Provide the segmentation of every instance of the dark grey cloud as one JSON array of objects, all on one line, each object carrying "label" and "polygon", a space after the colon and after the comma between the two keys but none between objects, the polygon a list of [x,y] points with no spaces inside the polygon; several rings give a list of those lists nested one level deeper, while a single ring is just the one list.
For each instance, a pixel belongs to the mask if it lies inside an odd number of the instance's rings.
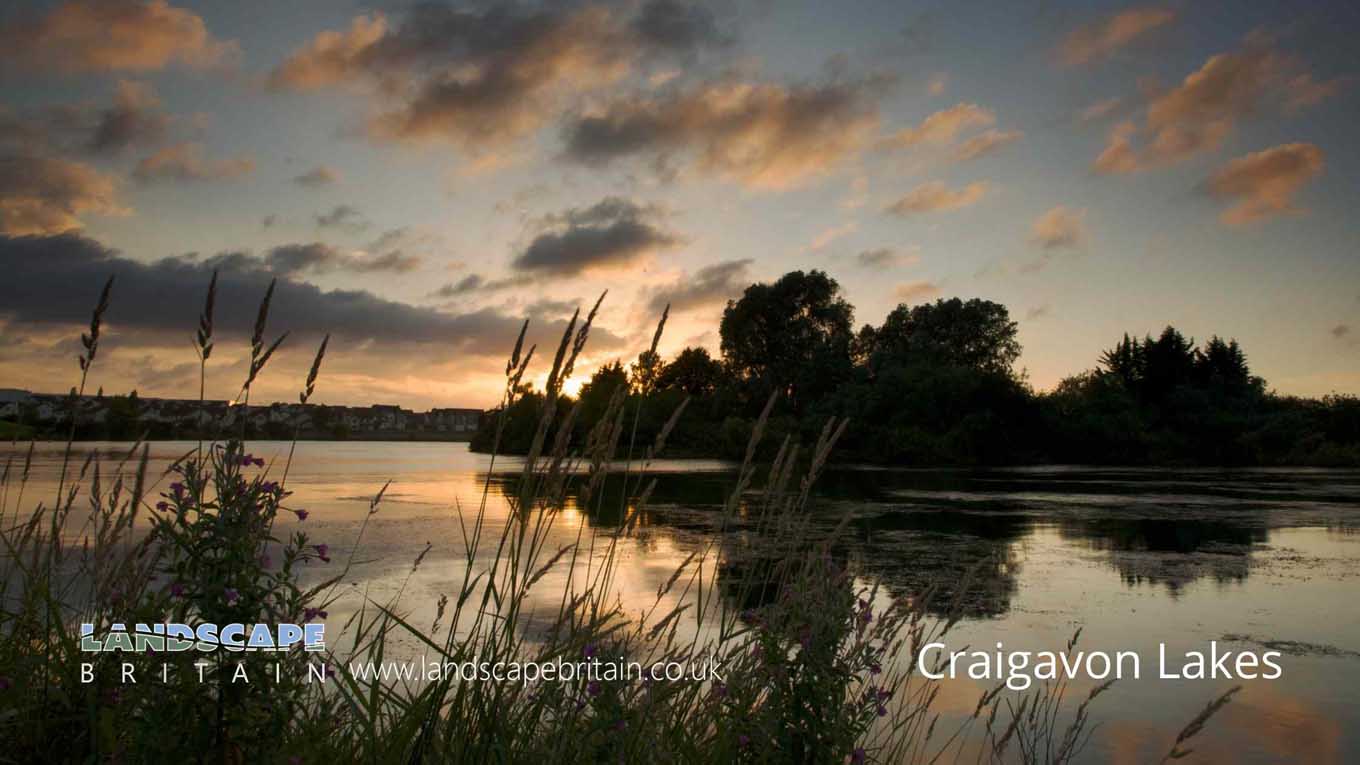
[{"label": "dark grey cloud", "polygon": [[159,99],[149,85],[137,81],[121,80],[116,84],[111,103],[101,106],[91,103],[69,103],[18,112],[0,106],[0,144],[33,152],[58,155],[85,154],[100,156],[113,155],[133,147],[153,147],[164,142],[173,119],[160,109]]},{"label": "dark grey cloud", "polygon": [[701,173],[724,177],[754,188],[786,189],[830,170],[857,153],[871,141],[878,125],[876,98],[888,81],[884,79],[791,86],[726,79],[690,87],[667,88],[660,93],[620,97],[567,121],[564,130],[566,160],[598,167],[629,156],[649,157],[659,168],[688,163]]},{"label": "dark grey cloud", "polygon": [[576,275],[593,268],[622,267],[636,262],[656,251],[671,248],[683,243],[682,237],[662,227],[662,213],[658,208],[643,206],[618,197],[609,197],[588,208],[574,208],[541,220],[544,228],[511,263],[519,271],[561,275]]},{"label": "dark grey cloud", "polygon": [[631,26],[641,40],[655,47],[688,52],[702,48],[725,44],[730,41],[719,29],[717,22],[711,10],[703,5],[679,2],[675,0],[652,0],[643,5]]},{"label": "dark grey cloud", "polygon": [[482,8],[462,8],[420,3],[405,11],[398,22],[378,13],[353,19],[348,29],[323,32],[291,55],[270,73],[269,83],[276,89],[304,90],[356,83],[368,88],[380,105],[367,130],[376,139],[399,141],[444,140],[472,152],[492,149],[532,132],[554,116],[564,96],[588,91],[630,72],[636,63],[653,55],[690,51],[713,40],[717,32],[710,13],[685,4],[652,0],[633,15],[603,4],[564,4],[533,8],[521,5],[489,4]]},{"label": "dark grey cloud", "polygon": [[342,204],[334,207],[328,212],[315,214],[314,219],[318,227],[325,228],[337,228],[355,232],[361,231],[368,228],[370,224],[358,209],[348,204]]},{"label": "dark grey cloud", "polygon": [[421,266],[420,257],[405,255],[398,249],[379,255],[359,255],[347,253],[329,245],[316,242],[307,244],[290,244],[273,248],[263,258],[257,259],[260,266],[276,274],[286,276],[304,273],[316,274],[341,271],[356,273],[394,272],[409,272]]},{"label": "dark grey cloud", "polygon": [[[102,284],[111,275],[116,277],[112,305],[105,317],[111,328],[133,338],[178,339],[194,327],[213,268],[219,269],[216,320],[218,336],[238,339],[249,335],[260,299],[273,276],[256,258],[230,256],[218,258],[170,257],[148,263],[132,260],[91,239],[73,233],[53,236],[0,237],[0,268],[9,278],[0,281],[0,318],[7,322],[6,335],[28,328],[77,326],[86,321]],[[313,339],[329,331],[335,338],[331,347],[339,352],[369,342],[374,354],[391,347],[421,346],[441,359],[459,353],[495,357],[509,353],[523,320],[492,309],[455,314],[385,299],[363,290],[323,290],[307,282],[279,279],[270,313],[270,326],[275,332],[290,331],[297,339]],[[551,343],[562,332],[563,322],[540,322],[531,332],[533,342]],[[592,347],[606,349],[621,346],[620,338],[602,328],[591,332]]]},{"label": "dark grey cloud", "polygon": [[445,284],[430,294],[430,297],[450,298],[468,295],[493,293],[521,286],[526,286],[532,283],[533,278],[527,275],[515,276],[498,279],[487,279],[477,274],[471,274],[456,282]]},{"label": "dark grey cloud", "polygon": [[701,268],[693,274],[682,278],[673,283],[651,291],[647,308],[658,315],[668,304],[674,313],[722,305],[730,298],[739,294],[750,283],[749,268],[753,261],[749,258],[722,262]]},{"label": "dark grey cloud", "polygon": [[315,189],[334,185],[340,182],[340,173],[326,165],[321,165],[305,173],[293,177],[291,181],[298,186]]}]

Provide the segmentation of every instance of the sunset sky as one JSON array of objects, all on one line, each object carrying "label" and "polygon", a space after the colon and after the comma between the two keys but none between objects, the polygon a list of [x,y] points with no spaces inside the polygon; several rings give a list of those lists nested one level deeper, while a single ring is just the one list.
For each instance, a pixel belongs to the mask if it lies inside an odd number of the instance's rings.
[{"label": "sunset sky", "polygon": [[747,285],[797,269],[826,269],[856,307],[856,324],[879,323],[894,305],[957,295],[1001,301],[1020,324],[1021,365],[1039,390],[1088,367],[1124,333],[1156,333],[1169,322],[1198,339],[1233,335],[1274,390],[1307,395],[1360,392],[1360,221],[1357,216],[1360,9],[1350,3],[1074,3],[742,2],[695,4],[670,0],[520,4],[185,3],[79,0],[4,5],[0,33],[0,386],[61,393],[75,383],[78,335],[105,277],[118,276],[91,388],[161,397],[197,394],[197,365],[190,341],[211,270],[220,270],[219,345],[210,365],[209,395],[232,396],[244,376],[245,335],[269,278],[280,279],[270,330],[293,332],[251,399],[294,399],[321,333],[335,335],[315,400],[331,403],[485,407],[496,403],[507,353],[525,316],[538,343],[552,343],[573,309],[609,290],[583,368],[634,356],[649,342],[662,306],[673,305],[662,352],[698,344],[717,350],[721,307]]}]

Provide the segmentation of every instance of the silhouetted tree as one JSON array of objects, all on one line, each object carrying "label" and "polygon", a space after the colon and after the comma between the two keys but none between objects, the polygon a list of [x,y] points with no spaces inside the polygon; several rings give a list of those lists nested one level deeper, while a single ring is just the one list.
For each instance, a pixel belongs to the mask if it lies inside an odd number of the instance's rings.
[{"label": "silhouetted tree", "polygon": [[728,302],[720,325],[721,347],[725,362],[755,402],[762,402],[771,390],[782,390],[796,413],[820,395],[830,392],[849,375],[853,309],[840,295],[838,283],[820,270],[790,272],[772,284],[759,283],[749,286],[739,300]]},{"label": "silhouetted tree", "polygon": [[924,362],[967,366],[984,371],[1009,374],[1022,349],[1017,338],[1017,324],[1010,320],[1007,309],[1001,304],[979,299],[964,300],[953,298],[912,307],[901,303],[888,315],[880,328],[862,330],[858,339],[858,351],[875,371],[891,364]]},{"label": "silhouetted tree", "polygon": [[723,381],[724,371],[721,363],[711,357],[707,349],[700,347],[686,347],[673,360],[665,365],[657,379],[656,387],[660,390],[679,389],[694,397],[712,395]]}]

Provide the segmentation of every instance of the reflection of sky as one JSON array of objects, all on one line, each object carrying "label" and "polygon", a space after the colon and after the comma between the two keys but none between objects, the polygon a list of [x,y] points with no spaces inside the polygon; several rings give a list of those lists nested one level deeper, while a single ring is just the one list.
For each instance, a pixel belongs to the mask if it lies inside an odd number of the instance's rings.
[{"label": "reflection of sky", "polygon": [[[1155,332],[1169,322],[1201,340],[1214,332],[1240,338],[1256,370],[1282,391],[1314,394],[1356,389],[1360,374],[1353,338],[1360,334],[1354,205],[1360,157],[1349,137],[1356,114],[1355,8],[1348,3],[1178,3],[1174,20],[1084,65],[1064,65],[1059,54],[1068,36],[1114,18],[1115,3],[938,3],[859,2],[849,11],[837,3],[722,3],[714,18],[729,41],[665,71],[644,68],[546,113],[542,129],[501,150],[506,161],[488,170],[453,145],[372,141],[361,135],[364,119],[381,107],[360,82],[303,93],[269,91],[261,83],[275,67],[324,31],[344,31],[368,4],[188,3],[213,38],[238,47],[228,72],[180,67],[65,75],[40,70],[4,81],[4,103],[14,109],[106,101],[118,78],[136,78],[154,87],[178,137],[201,143],[208,158],[253,157],[255,172],[229,182],[121,184],[120,198],[131,216],[84,216],[87,234],[141,261],[192,252],[264,251],[277,245],[320,240],[349,251],[364,248],[383,231],[405,227],[424,236],[425,265],[411,273],[308,275],[322,288],[364,288],[394,300],[431,306],[431,289],[474,272],[490,280],[512,275],[510,262],[532,236],[531,221],[613,195],[666,205],[685,244],[625,270],[557,277],[502,292],[459,296],[452,312],[494,308],[518,315],[540,298],[576,302],[611,289],[600,323],[642,346],[650,330],[649,289],[688,280],[705,265],[751,258],[750,279],[769,279],[794,268],[825,267],[842,283],[862,322],[880,322],[902,285],[928,285],[943,294],[1003,301],[1021,322],[1022,364],[1041,389],[1086,367],[1123,332]],[[732,72],[744,80],[790,85],[888,74],[896,83],[874,97],[881,136],[907,129],[956,104],[974,104],[994,114],[993,129],[1024,134],[1013,144],[973,162],[951,161],[954,144],[887,153],[866,146],[794,188],[759,191],[704,172],[659,181],[644,161],[601,168],[562,162],[562,113],[650,86],[648,78],[675,73],[687,85]],[[1345,85],[1309,108],[1287,108],[1276,94],[1234,114],[1221,145],[1165,167],[1115,177],[1091,171],[1115,123],[1144,124],[1147,100],[1182,83],[1215,55],[1242,52],[1248,41],[1269,43],[1317,83]],[[1290,143],[1315,144],[1325,155],[1325,169],[1290,197],[1293,211],[1244,228],[1216,221],[1227,203],[1204,193],[1205,181],[1234,158]],[[409,366],[345,364],[350,349],[335,347],[327,398],[337,401],[490,406],[497,388],[495,365],[460,360],[457,377]],[[985,182],[991,191],[970,208],[899,218],[882,209],[914,188],[933,181],[954,189]],[[1044,255],[1029,241],[1035,220],[1058,205],[1084,212],[1084,244]],[[691,342],[713,345],[720,302],[673,316],[663,351]],[[314,217],[343,204],[355,207],[371,225],[362,231],[318,228]],[[856,254],[884,247],[920,260],[882,272],[856,266]],[[337,171],[344,182],[322,190],[301,188],[290,180],[322,164]],[[135,373],[111,360],[101,372],[110,390],[131,388]],[[182,394],[165,375],[149,375],[138,385],[144,394]],[[90,162],[123,182],[138,156]],[[163,372],[188,357],[162,346],[147,351]],[[1120,107],[1102,121],[1081,121],[1084,108],[1118,99]],[[293,393],[280,379],[261,384],[282,399]],[[402,9],[379,3],[396,26]],[[32,374],[23,381],[36,386],[51,376]],[[11,376],[30,375],[17,363]]]},{"label": "reflection of sky", "polygon": [[[1360,743],[1351,732],[1360,724],[1355,688],[1360,681],[1360,613],[1353,606],[1360,550],[1353,508],[1360,477],[1352,471],[1253,471],[1226,473],[1085,470],[1068,472],[1024,470],[973,474],[932,471],[832,473],[824,500],[825,512],[853,507],[861,519],[850,531],[848,559],[863,577],[884,576],[883,600],[915,592],[932,566],[950,576],[971,568],[981,600],[944,640],[953,649],[989,648],[1001,640],[1009,650],[1060,650],[1078,627],[1083,628],[1078,650],[1135,651],[1142,657],[1143,680],[1119,682],[1093,708],[1099,727],[1085,759],[1094,762],[1143,762],[1165,754],[1175,733],[1230,681],[1156,681],[1158,642],[1174,657],[1217,640],[1225,650],[1266,650],[1263,644],[1289,640],[1281,680],[1252,681],[1196,742],[1200,762],[1349,762],[1360,756]],[[286,523],[330,544],[335,563],[305,572],[309,579],[329,576],[346,559],[374,492],[391,478],[385,499],[367,527],[344,597],[328,621],[337,631],[364,596],[383,604],[405,585],[400,607],[415,625],[429,627],[439,595],[454,595],[464,572],[457,507],[470,519],[481,496],[487,458],[446,444],[325,444],[300,442],[289,479],[294,505],[312,511],[305,524]],[[713,510],[728,489],[717,464],[697,476],[662,475],[657,500],[636,534],[621,543],[616,595],[630,616],[650,607],[679,562],[712,538]],[[962,679],[945,683],[936,705],[946,719],[970,715],[987,684]],[[538,583],[530,602],[542,620],[554,616],[568,572],[560,565]],[[572,507],[558,519],[545,548],[552,552],[598,525]],[[60,450],[40,449],[27,498],[48,495]],[[489,505],[489,547],[507,513],[494,483]],[[154,443],[152,473],[189,444]],[[285,443],[252,444],[251,451],[268,459],[286,456]],[[1092,683],[1078,679],[1068,697],[1083,699]],[[434,547],[413,575],[410,564],[429,541]],[[665,460],[657,468],[682,472],[689,463]],[[723,575],[709,561],[702,572],[707,582]],[[680,602],[672,592],[658,614]]]}]

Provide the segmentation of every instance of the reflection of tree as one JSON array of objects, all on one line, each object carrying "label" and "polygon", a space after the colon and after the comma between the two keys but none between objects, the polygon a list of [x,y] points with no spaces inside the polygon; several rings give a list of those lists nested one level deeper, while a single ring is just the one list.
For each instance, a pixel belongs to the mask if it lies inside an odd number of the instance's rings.
[{"label": "reflection of tree", "polygon": [[1027,517],[1012,513],[986,513],[951,510],[912,510],[891,511],[856,521],[861,535],[866,540],[863,565],[868,573],[883,577],[885,584],[895,595],[916,598],[931,594],[927,610],[936,615],[956,614],[971,618],[998,617],[1008,612],[1017,584],[1020,563],[1014,548],[1016,541],[1032,532],[1033,522]]},{"label": "reflection of tree", "polygon": [[1058,529],[1063,538],[1081,540],[1092,549],[1107,553],[1109,563],[1129,585],[1145,583],[1163,584],[1174,598],[1185,586],[1203,577],[1211,577],[1219,584],[1246,580],[1250,570],[1250,552],[1253,545],[1268,540],[1266,528],[1219,520],[1183,518],[1167,519],[1105,517],[1062,521]]}]

